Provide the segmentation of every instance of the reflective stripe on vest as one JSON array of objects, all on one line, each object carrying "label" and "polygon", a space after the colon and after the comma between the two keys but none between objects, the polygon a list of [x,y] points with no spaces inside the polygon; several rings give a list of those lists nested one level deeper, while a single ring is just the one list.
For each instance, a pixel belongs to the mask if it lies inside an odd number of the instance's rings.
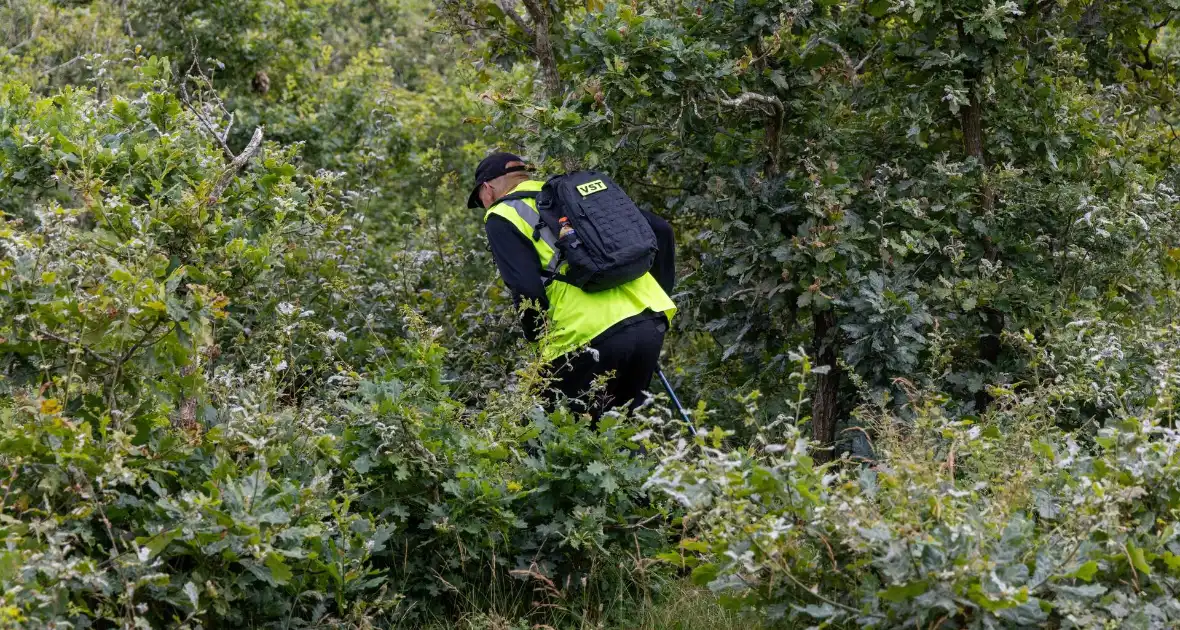
[{"label": "reflective stripe on vest", "polygon": [[557,237],[548,226],[543,223],[539,214],[536,210],[522,199],[513,199],[500,202],[513,208],[528,225],[533,226],[534,232],[533,241],[537,240],[538,237],[549,246],[554,253],[547,266],[546,271],[551,278],[556,273],[561,262],[560,250],[557,245]]},{"label": "reflective stripe on vest", "polygon": [[[652,275],[648,273],[635,280],[605,291],[588,293],[567,283],[559,281],[550,282],[544,287],[549,304],[547,316],[549,328],[542,342],[542,359],[551,362],[568,353],[587,346],[593,339],[617,323],[648,310],[665,314],[670,321],[676,312],[675,305]],[[486,211],[484,217],[485,223],[493,214],[513,224],[533,245],[543,268],[549,268],[558,257],[556,248],[547,241],[542,234],[536,233],[536,220],[529,220],[536,212],[534,199],[520,199],[500,202]],[[543,186],[543,182],[530,180],[522,183],[513,192],[538,192]],[[517,203],[529,209],[522,213]]]}]

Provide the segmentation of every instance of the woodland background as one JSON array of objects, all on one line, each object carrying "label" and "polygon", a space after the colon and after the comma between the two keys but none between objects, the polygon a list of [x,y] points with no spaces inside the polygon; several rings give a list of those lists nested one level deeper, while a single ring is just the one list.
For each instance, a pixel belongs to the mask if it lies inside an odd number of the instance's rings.
[{"label": "woodland background", "polygon": [[[7,0],[0,4],[0,533],[0,628],[132,628],[632,628],[1168,628],[1180,624],[1180,436],[1174,428],[1180,368],[1180,232],[1177,1],[792,0],[577,2],[552,0]],[[491,149],[518,151],[550,174],[581,167],[604,170],[677,230],[680,285],[664,365],[702,432],[694,436],[659,394],[634,417],[611,417],[596,427],[564,410],[548,416],[535,407],[541,364],[522,336],[485,244],[478,212],[463,207],[473,166]]]}]

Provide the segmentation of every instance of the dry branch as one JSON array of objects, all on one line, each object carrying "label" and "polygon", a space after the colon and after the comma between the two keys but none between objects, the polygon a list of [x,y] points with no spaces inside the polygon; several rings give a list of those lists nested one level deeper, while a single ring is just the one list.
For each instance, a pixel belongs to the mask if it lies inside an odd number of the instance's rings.
[{"label": "dry branch", "polygon": [[777,97],[751,92],[743,92],[738,97],[730,99],[719,99],[720,104],[730,107],[739,108],[754,105],[758,106],[763,109],[769,108],[768,113],[772,113],[781,115],[784,110],[782,103]]},{"label": "dry branch", "polygon": [[207,118],[193,103],[186,86],[189,77],[186,76],[180,83],[179,87],[181,98],[181,103],[192,112],[198,121],[215,140],[217,140],[226,158],[233,161],[236,157],[227,144],[228,135],[233,122],[233,114],[230,115],[229,123],[226,127],[223,134],[217,133],[212,124]]},{"label": "dry branch", "polygon": [[777,174],[779,166],[779,140],[782,130],[785,108],[780,99],[774,96],[751,92],[743,92],[735,98],[719,98],[718,101],[721,105],[734,108],[754,107],[764,112],[767,117],[767,122],[765,134],[765,143],[767,154],[767,159],[765,165],[766,175],[773,176]]},{"label": "dry branch", "polygon": [[497,0],[497,4],[503,12],[511,18],[523,32],[527,35],[530,40],[535,40],[535,34],[533,28],[528,25],[517,11],[515,0]]},{"label": "dry branch", "polygon": [[115,361],[92,349],[83,344],[80,340],[74,340],[66,338],[45,330],[37,330],[36,335],[56,341],[78,349],[96,361],[110,367],[115,366]]},{"label": "dry branch", "polygon": [[85,56],[82,55],[78,55],[71,59],[56,65],[42,72],[42,76],[47,76],[59,70],[69,66],[80,60]]},{"label": "dry branch", "polygon": [[219,200],[222,194],[239,171],[245,167],[254,156],[260,150],[263,138],[263,132],[261,127],[257,127],[248,145],[241,153],[237,155],[226,169],[219,177],[209,198],[209,203],[214,203]]},{"label": "dry branch", "polygon": [[867,53],[865,57],[858,62],[854,62],[852,56],[839,44],[825,37],[816,37],[811,40],[804,49],[809,50],[820,44],[826,45],[831,48],[839,54],[845,67],[845,74],[848,80],[855,85],[858,81],[858,76],[862,71],[867,62],[877,50],[878,46],[876,45]]},{"label": "dry branch", "polygon": [[35,15],[33,23],[30,28],[28,37],[24,40],[7,49],[2,56],[6,56],[14,53],[30,43],[38,37],[38,31],[41,18],[41,14]]}]

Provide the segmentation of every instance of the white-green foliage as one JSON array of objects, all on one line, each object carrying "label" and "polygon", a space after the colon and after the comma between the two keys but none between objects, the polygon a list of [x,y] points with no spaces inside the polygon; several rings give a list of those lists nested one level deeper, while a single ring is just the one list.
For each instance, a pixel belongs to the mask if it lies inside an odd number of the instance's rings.
[{"label": "white-green foliage", "polygon": [[1135,392],[1105,381],[1121,403],[1102,428],[1066,433],[1051,425],[1069,388],[1099,386],[1055,377],[1031,387],[999,392],[997,408],[982,418],[952,418],[945,413],[946,397],[913,390],[906,406],[912,419],[902,420],[879,409],[873,423],[881,461],[817,468],[809,454],[811,445],[790,416],[762,428],[747,448],[720,449],[704,440],[680,444],[660,454],[664,461],[648,482],[679,500],[698,529],[682,543],[683,563],[693,567],[693,576],[734,606],[765,617],[814,626],[998,628],[1042,627],[1083,628],[1163,628],[1180,623],[1180,527],[1177,522],[1180,492],[1180,432],[1174,428],[1175,399],[1180,383],[1173,358],[1180,349],[1180,329],[1170,326],[1143,339],[1159,348],[1160,361],[1150,366],[1152,387]]}]

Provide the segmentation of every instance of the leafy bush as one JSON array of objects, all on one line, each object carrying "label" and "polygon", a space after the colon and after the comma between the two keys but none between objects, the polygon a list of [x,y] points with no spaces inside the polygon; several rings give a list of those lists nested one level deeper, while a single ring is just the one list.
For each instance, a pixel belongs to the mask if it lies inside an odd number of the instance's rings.
[{"label": "leafy bush", "polygon": [[[4,410],[0,441],[7,473],[3,597],[8,621],[23,627],[51,627],[56,622],[207,626],[281,627],[332,624],[355,627],[445,613],[451,600],[500,580],[505,590],[525,590],[520,578],[562,584],[536,596],[554,602],[585,601],[589,610],[634,582],[607,557],[622,548],[659,544],[662,537],[636,524],[645,513],[636,502],[648,465],[627,455],[630,432],[620,426],[595,432],[565,416],[539,418],[525,429],[535,452],[524,460],[512,456],[518,445],[464,429],[453,415],[458,408],[434,390],[394,378],[381,382],[357,382],[354,394],[330,404],[267,409],[267,390],[238,387],[217,414],[223,420],[202,436],[159,430],[139,445],[124,425],[107,415],[93,422],[65,416],[58,400],[20,398]],[[397,376],[417,378],[413,371],[439,369],[424,364]]]},{"label": "leafy bush", "polygon": [[[0,13],[0,337],[0,627],[46,627],[680,627],[694,622],[656,614],[662,596],[706,628],[735,621],[673,577],[685,570],[757,624],[821,627],[1169,627],[1177,625],[1175,367],[1180,259],[1174,107],[1180,42],[1165,7],[1149,3],[630,3],[439,1],[407,0],[210,0],[206,2],[9,0]],[[678,229],[680,313],[663,364],[693,408],[696,437],[657,400],[632,417],[609,416],[596,427],[562,409],[546,415],[535,406],[542,365],[517,333],[511,303],[486,250],[478,212],[463,208],[471,167],[491,147],[521,151],[545,170],[600,167]]]},{"label": "leafy bush", "polygon": [[677,229],[683,268],[676,352],[683,352],[684,390],[724,410],[719,419],[739,432],[741,409],[717,394],[736,384],[769,392],[760,411],[765,422],[781,412],[790,352],[803,345],[828,372],[816,378],[811,433],[821,444],[835,443],[860,402],[904,399],[898,377],[947,393],[955,413],[980,413],[989,405],[988,387],[1022,382],[1031,375],[1027,357],[1005,341],[1027,329],[1040,337],[1079,319],[1170,321],[1176,275],[1168,253],[1175,249],[1176,183],[1174,127],[1175,74],[1164,71],[1180,54],[1167,12],[1144,2],[1110,10],[1096,6],[974,2],[842,2],[514,3],[440,1],[439,14],[456,33],[479,33],[493,109],[484,120],[555,169],[577,166],[608,170],[640,203],[670,218]]},{"label": "leafy bush", "polygon": [[[857,627],[1170,627],[1180,620],[1175,591],[1180,585],[1180,532],[1177,527],[1180,461],[1180,434],[1171,426],[1180,379],[1168,360],[1155,366],[1158,377],[1148,405],[1125,407],[1092,434],[1067,433],[1053,427],[1053,400],[1060,400],[1061,385],[1050,382],[1031,390],[998,392],[1000,405],[984,418],[954,418],[945,414],[946,397],[913,391],[906,405],[914,419],[907,422],[878,409],[874,424],[880,461],[871,464],[817,467],[794,417],[783,417],[762,429],[748,447],[724,451],[702,440],[669,451],[649,482],[682,502],[699,531],[682,543],[682,563],[729,604],[769,619],[822,626]],[[1161,331],[1165,355],[1175,355],[1180,328]],[[805,362],[795,378],[809,378],[810,365]]]},{"label": "leafy bush", "polygon": [[[4,307],[9,315],[0,329],[6,372],[14,386],[42,380],[53,383],[65,401],[78,378],[101,407],[143,418],[165,404],[191,424],[196,410],[182,408],[203,390],[207,366],[224,353],[225,360],[290,366],[286,386],[296,388],[333,355],[343,331],[360,327],[370,312],[339,309],[339,300],[379,309],[378,299],[363,300],[358,245],[336,199],[330,174],[320,173],[295,181],[294,152],[271,145],[262,146],[255,166],[239,176],[197,116],[185,110],[171,90],[167,60],[139,59],[146,80],[141,97],[100,102],[80,90],[49,98],[30,101],[28,89],[12,83],[0,91],[0,115],[9,123],[3,131],[4,171],[12,189],[27,196],[19,215],[10,218],[3,234]],[[281,338],[287,342],[279,355],[259,354],[267,342]],[[299,323],[318,309],[316,323]]]},{"label": "leafy bush", "polygon": [[[4,471],[4,622],[25,627],[72,625],[294,627],[330,624],[359,628],[448,614],[493,582],[518,595],[543,584],[542,592],[509,605],[509,612],[527,614],[534,600],[568,608],[570,615],[603,615],[601,603],[655,586],[641,556],[665,542],[662,514],[641,489],[651,463],[635,456],[637,425],[604,421],[593,431],[583,417],[538,414],[527,389],[503,398],[488,411],[474,412],[449,397],[438,330],[408,309],[398,315],[391,292],[363,262],[373,246],[343,211],[333,173],[301,173],[294,148],[269,143],[233,153],[215,133],[214,103],[182,104],[173,90],[167,60],[139,57],[140,95],[100,101],[83,89],[37,100],[19,83],[0,88],[4,185],[28,203],[0,231],[0,343],[5,348],[0,458]],[[635,551],[638,576],[614,559],[620,548]]]}]

